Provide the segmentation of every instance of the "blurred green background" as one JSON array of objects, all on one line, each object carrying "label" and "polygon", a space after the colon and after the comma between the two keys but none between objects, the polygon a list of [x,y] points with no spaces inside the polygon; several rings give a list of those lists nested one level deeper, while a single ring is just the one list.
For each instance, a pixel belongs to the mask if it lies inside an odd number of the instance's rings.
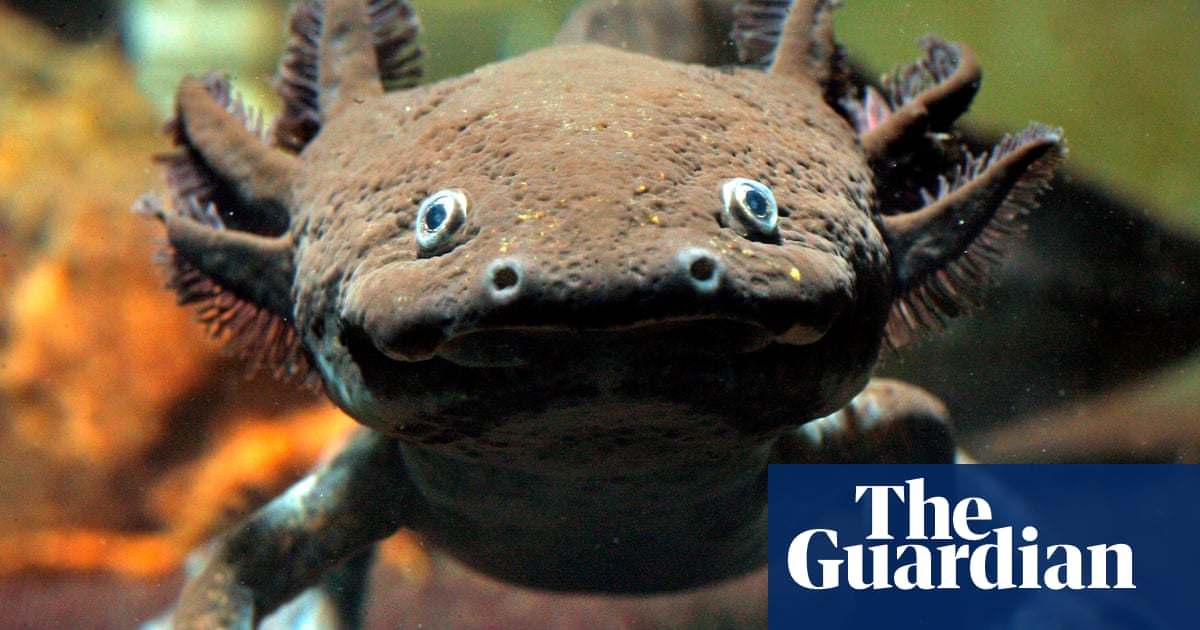
[{"label": "blurred green background", "polygon": [[[914,0],[910,1],[847,0],[836,21],[840,39],[855,56],[882,72],[917,55],[916,39],[926,31],[971,43],[983,61],[986,82],[967,122],[983,130],[1017,130],[1031,120],[1062,126],[1068,135],[1071,171],[1084,178],[1100,181],[1175,228],[1200,236],[1200,76],[1200,3],[1195,0],[1159,0],[1153,3],[1089,0]],[[165,105],[180,74],[219,68],[232,71],[239,88],[268,110],[273,106],[267,85],[280,49],[285,3],[238,0],[129,0],[124,37],[143,68],[143,86]],[[412,0],[422,18],[431,79],[462,73],[484,63],[548,44],[577,0]]]}]

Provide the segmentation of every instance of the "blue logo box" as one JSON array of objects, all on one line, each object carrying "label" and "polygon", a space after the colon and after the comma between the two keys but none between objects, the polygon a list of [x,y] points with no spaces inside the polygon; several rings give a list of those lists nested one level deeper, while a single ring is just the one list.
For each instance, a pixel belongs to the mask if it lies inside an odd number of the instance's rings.
[{"label": "blue logo box", "polygon": [[1118,465],[771,465],[769,473],[769,612],[771,629],[798,628],[1050,629],[1075,630],[1200,628],[1196,604],[1200,596],[1200,466]]}]

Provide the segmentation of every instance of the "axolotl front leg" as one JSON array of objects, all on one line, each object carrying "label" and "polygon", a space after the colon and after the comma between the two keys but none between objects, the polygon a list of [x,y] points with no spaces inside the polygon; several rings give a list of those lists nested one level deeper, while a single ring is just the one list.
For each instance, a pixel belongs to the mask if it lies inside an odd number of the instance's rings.
[{"label": "axolotl front leg", "polygon": [[[341,562],[350,559],[347,580],[361,582],[367,563],[352,561],[377,541],[392,534],[401,527],[412,510],[416,495],[393,437],[361,430],[339,455],[261,509],[218,542],[204,570],[187,584],[172,621],[172,627],[181,630],[222,628],[253,629],[262,617],[318,582]],[[338,611],[343,623],[352,626],[358,611]]]},{"label": "axolotl front leg", "polygon": [[774,449],[772,463],[955,463],[956,454],[949,414],[943,402],[928,391],[898,380],[876,378],[847,405],[834,413],[807,423],[781,437]]}]

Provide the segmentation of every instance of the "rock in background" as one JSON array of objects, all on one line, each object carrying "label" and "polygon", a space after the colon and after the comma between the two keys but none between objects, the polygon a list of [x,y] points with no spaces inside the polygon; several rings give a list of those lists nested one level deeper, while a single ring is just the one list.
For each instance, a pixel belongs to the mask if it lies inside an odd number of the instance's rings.
[{"label": "rock in background", "polygon": [[63,577],[158,579],[174,574],[190,549],[292,480],[353,425],[326,403],[264,380],[246,381],[244,367],[225,357],[162,286],[163,278],[149,261],[161,228],[130,213],[131,201],[162,184],[152,156],[168,149],[160,130],[162,117],[137,90],[132,72],[113,41],[79,45],[54,39],[43,27],[0,6],[0,152],[0,462],[0,605],[18,617],[5,620],[26,627],[77,627],[80,611],[113,614],[110,625],[97,618],[88,627],[128,627],[136,618],[119,605],[87,606],[89,596],[113,597],[137,608],[142,596],[163,599],[152,589],[89,590]]}]

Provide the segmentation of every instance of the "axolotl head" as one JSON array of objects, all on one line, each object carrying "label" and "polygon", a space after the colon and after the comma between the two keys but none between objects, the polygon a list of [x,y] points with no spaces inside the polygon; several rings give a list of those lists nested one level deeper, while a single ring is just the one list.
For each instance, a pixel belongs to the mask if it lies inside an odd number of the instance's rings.
[{"label": "axolotl head", "polygon": [[774,17],[746,17],[735,32],[747,66],[720,70],[684,65],[596,46],[556,47],[483,68],[468,76],[413,88],[415,22],[404,3],[392,3],[396,16],[367,16],[355,2],[327,2],[323,20],[301,21],[280,82],[288,107],[265,144],[239,121],[239,109],[220,80],[184,82],[175,129],[183,151],[172,164],[175,213],[152,207],[168,224],[180,294],[216,309],[216,329],[257,331],[270,361],[282,373],[313,366],[333,400],[366,425],[425,444],[457,443],[484,436],[501,446],[514,425],[543,432],[640,420],[682,440],[714,433],[765,435],[832,412],[861,390],[886,338],[895,345],[963,310],[996,254],[994,244],[1044,181],[1059,135],[1037,125],[977,158],[946,144],[946,129],[965,109],[978,84],[978,65],[963,46],[930,39],[926,58],[902,70],[886,95],[852,86],[831,37],[828,2],[802,2]]},{"label": "axolotl head", "polygon": [[448,406],[487,407],[497,416],[564,397],[663,397],[748,423],[796,422],[835,409],[861,388],[878,349],[892,293],[885,245],[871,218],[874,193],[868,168],[851,128],[810,89],[784,89],[762,72],[727,73],[670,64],[604,47],[555,48],[480,70],[469,77],[367,101],[330,122],[304,152],[297,184],[297,322],[337,398],[353,410],[378,406],[380,420],[412,424],[418,409],[394,410],[427,389],[430,421],[445,422]]}]

